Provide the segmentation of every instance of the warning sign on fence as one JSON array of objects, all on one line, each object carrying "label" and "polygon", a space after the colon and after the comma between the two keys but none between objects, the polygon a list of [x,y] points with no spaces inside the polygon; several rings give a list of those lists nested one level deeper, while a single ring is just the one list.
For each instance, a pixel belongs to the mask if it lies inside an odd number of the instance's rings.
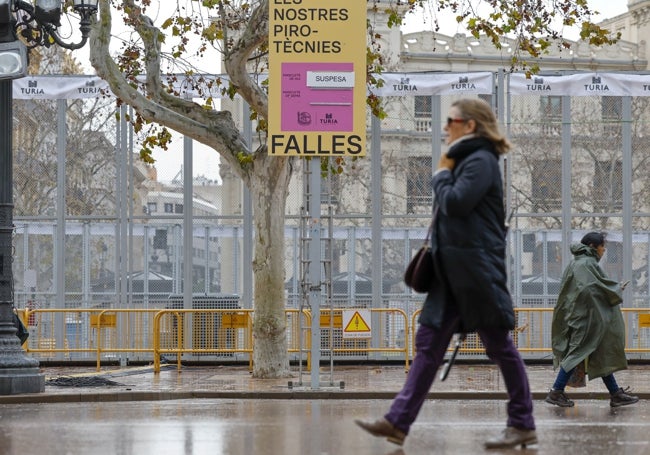
[{"label": "warning sign on fence", "polygon": [[343,338],[371,338],[371,327],[370,310],[343,310]]}]

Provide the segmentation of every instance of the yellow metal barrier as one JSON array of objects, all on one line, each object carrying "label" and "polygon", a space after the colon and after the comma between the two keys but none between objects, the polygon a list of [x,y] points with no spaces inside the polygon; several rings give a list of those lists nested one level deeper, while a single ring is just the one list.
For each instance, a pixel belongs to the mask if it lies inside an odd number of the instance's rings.
[{"label": "yellow metal barrier", "polygon": [[[24,347],[26,351],[42,358],[70,358],[76,353],[75,359],[94,359],[99,372],[102,360],[108,360],[110,354],[142,353],[153,356],[155,371],[160,371],[160,356],[175,353],[179,370],[182,354],[204,355],[245,353],[249,355],[249,367],[252,368],[253,339],[252,335],[253,309],[25,309],[18,312],[31,333]],[[414,313],[410,321],[404,310],[389,308],[369,309],[374,324],[371,330],[380,343],[373,347],[369,338],[345,338],[343,323],[343,309],[322,309],[319,322],[322,329],[321,348],[338,355],[381,352],[403,356],[408,370],[411,354],[415,349],[415,331],[420,310]],[[551,355],[550,340],[552,308],[520,308],[515,309],[516,327],[512,332],[513,339],[521,353]],[[626,350],[629,354],[650,354],[650,309],[622,308],[628,336]],[[287,325],[288,353],[306,352],[309,367],[311,342],[311,314],[306,310],[286,309]],[[482,354],[484,350],[477,334],[469,334],[459,352],[463,354]],[[56,330],[64,330],[63,340],[58,340]]]},{"label": "yellow metal barrier", "polygon": [[[401,336],[396,334],[392,337],[380,337],[380,347],[369,348],[370,343],[368,339],[344,339],[343,332],[343,309],[321,309],[319,323],[321,330],[321,350],[329,351],[330,345],[334,354],[347,354],[376,352],[393,353],[403,355],[406,367],[408,367],[409,346],[407,336],[409,332],[408,317],[402,309],[383,308],[381,309],[368,309],[373,313],[380,313],[388,317],[398,317],[401,321],[393,321],[393,324],[387,324],[386,319],[380,319],[380,326],[371,328],[381,334],[390,332],[389,326],[394,328],[405,327],[401,329],[397,329]],[[303,361],[301,351],[305,354],[307,370],[311,367],[311,311],[307,310],[287,309],[288,353],[299,353],[299,361]],[[299,318],[303,318],[301,325]]]},{"label": "yellow metal barrier", "polygon": [[[511,333],[515,344],[521,353],[535,353],[551,355],[552,351],[550,339],[553,308],[518,307],[514,309],[516,325]],[[650,309],[632,308],[621,308],[626,326],[626,333],[630,334],[630,329],[634,328],[639,333],[647,327],[650,327]],[[476,333],[470,333],[459,350],[459,354],[484,354],[484,348]],[[636,336],[637,346],[631,346],[627,342],[625,350],[627,354],[650,354],[650,347],[641,347],[643,337]],[[422,310],[417,310],[412,317],[411,347],[415,353],[415,332],[418,326],[417,319]]]},{"label": "yellow metal barrier", "polygon": [[[253,344],[252,329],[253,310],[199,310],[195,309],[181,310],[170,310],[160,310],[154,318],[154,372],[160,372],[160,356],[166,354],[177,354],[177,369],[181,368],[180,355],[184,353],[230,353],[238,352],[250,354],[249,367],[252,368],[252,348]],[[235,346],[224,348],[214,347],[206,349],[183,346],[183,316],[186,313],[222,314],[222,323],[230,318],[240,320],[242,325],[236,328],[246,329],[243,338],[246,342],[243,347]],[[329,346],[328,341],[333,344],[332,353],[385,352],[403,354],[405,361],[405,366],[408,367],[408,346],[406,342],[400,347],[393,347],[381,341],[379,347],[372,348],[368,339],[357,339],[347,340],[343,339],[341,322],[343,309],[334,309],[334,328],[337,334],[323,332],[321,339]],[[295,309],[287,309],[288,352],[300,353],[300,337],[303,337],[302,344],[303,349],[307,354],[307,364],[309,368],[311,341],[311,314],[307,311],[301,312]],[[371,312],[398,317],[403,320],[406,334],[408,330],[408,319],[406,313],[400,309],[383,308],[370,310]],[[332,311],[324,308],[321,312],[321,328],[326,329],[330,327],[329,318]],[[174,339],[175,346],[166,346],[163,338]],[[380,320],[380,326],[376,330],[382,333],[386,323]],[[300,317],[304,317],[307,323],[302,325],[302,334],[300,328]],[[162,320],[167,316],[173,318],[170,327],[170,321]]]},{"label": "yellow metal barrier", "polygon": [[307,351],[307,365],[310,365],[310,350],[311,346],[310,325],[311,316],[309,311],[296,309],[286,309],[287,339],[288,353],[297,353],[299,357],[299,361],[302,362],[301,350],[303,352]]},{"label": "yellow metal barrier", "polygon": [[[101,369],[102,356],[111,353],[152,353],[152,318],[160,309],[34,309],[24,311],[30,336],[25,345],[26,352],[37,354],[40,358],[52,358],[54,354],[64,354],[69,358],[72,353],[94,354],[97,371]],[[56,327],[64,329],[63,340],[57,340]]]},{"label": "yellow metal barrier", "polygon": [[[551,354],[550,339],[551,328],[550,324],[552,316],[553,308],[530,308],[520,307],[514,309],[515,313],[515,329],[510,332],[514,342],[520,352]],[[459,350],[459,354],[483,354],[485,350],[477,333],[469,333]],[[415,354],[415,333],[418,325],[417,320],[421,311],[420,309],[413,313],[411,325],[412,329],[411,338],[411,346]],[[452,350],[451,346],[447,349]]]},{"label": "yellow metal barrier", "polygon": [[[371,338],[365,338],[358,339],[354,338],[345,339],[343,323],[343,309],[321,309],[320,313],[321,343],[321,350],[330,348],[333,354],[343,354],[379,352],[400,354],[404,356],[405,368],[408,372],[409,362],[409,348],[406,335],[409,331],[408,317],[405,311],[395,308],[373,308],[366,310],[371,312],[371,318],[378,313],[379,327],[372,326],[372,332],[380,334],[378,347],[371,347]],[[383,336],[390,331],[389,327],[403,327],[404,340],[400,344],[397,336]],[[354,311],[358,309],[351,308],[346,310]],[[308,319],[311,320],[311,314]]]},{"label": "yellow metal barrier", "polygon": [[[153,320],[153,342],[154,372],[160,372],[160,357],[164,354],[175,354],[177,358],[177,369],[181,369],[181,354],[224,354],[245,353],[249,354],[249,367],[252,367],[253,338],[252,333],[252,309],[166,309],[157,311]],[[192,325],[191,338],[186,338],[184,334],[190,332],[187,327]]]},{"label": "yellow metal barrier", "polygon": [[[650,352],[649,348],[640,346],[644,338],[641,334],[649,334],[646,339],[650,338],[650,308],[634,308],[621,308],[623,314],[626,327],[626,333],[630,333],[631,328],[637,333],[636,340],[636,344],[631,346],[626,342],[626,353],[633,353],[637,354]],[[629,337],[625,338],[629,341]]]}]

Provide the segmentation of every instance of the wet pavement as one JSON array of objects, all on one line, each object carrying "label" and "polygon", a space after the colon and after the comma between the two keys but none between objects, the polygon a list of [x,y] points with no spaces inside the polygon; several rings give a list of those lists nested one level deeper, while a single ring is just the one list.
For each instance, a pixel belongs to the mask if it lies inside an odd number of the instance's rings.
[{"label": "wet pavement", "polygon": [[[360,455],[381,454],[465,454],[483,453],[482,441],[501,431],[505,417],[505,405],[497,400],[455,400],[435,399],[426,403],[402,450],[388,442],[363,433],[353,423],[353,419],[380,416],[389,404],[388,400],[324,399],[254,400],[230,399],[193,399],[139,402],[111,402],[28,404],[0,405],[2,420],[0,444],[2,454],[92,454],[96,455],[159,454],[238,454],[255,455],[298,454],[305,455],[348,454]],[[603,400],[584,400],[572,409],[556,408],[539,401],[535,401],[539,444],[524,450],[490,451],[494,453],[536,453],[540,454],[641,455],[650,453],[650,405],[646,400],[633,406],[613,410]]]},{"label": "wet pavement", "polygon": [[[292,377],[293,387],[289,389],[288,380],[253,380],[245,367],[184,367],[181,372],[169,366],[156,375],[150,367],[107,368],[98,375],[89,368],[43,368],[48,384],[43,394],[0,396],[0,454],[231,454],[271,455],[282,454],[318,455],[335,454],[388,454],[397,455],[486,453],[482,446],[484,440],[500,432],[506,421],[504,385],[498,370],[492,365],[456,365],[445,382],[436,382],[403,448],[364,433],[353,424],[354,419],[374,419],[382,416],[404,381],[404,366],[335,366],[333,376],[323,367],[318,390],[311,390],[309,374]],[[497,450],[490,453],[510,453],[616,455],[650,454],[650,366],[635,365],[615,375],[620,385],[629,386],[643,399],[635,405],[621,408],[610,408],[605,387],[600,380],[591,381],[586,389],[566,389],[576,403],[575,408],[557,408],[542,401],[555,375],[551,366],[529,366],[528,370],[534,397],[539,443],[526,449]],[[71,387],[51,385],[69,378],[81,385],[85,377],[113,381],[114,385]]]}]

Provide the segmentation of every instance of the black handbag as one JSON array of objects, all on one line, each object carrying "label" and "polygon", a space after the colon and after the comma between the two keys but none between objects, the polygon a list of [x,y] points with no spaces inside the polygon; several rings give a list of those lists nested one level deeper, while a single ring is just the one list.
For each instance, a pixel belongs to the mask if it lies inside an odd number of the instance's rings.
[{"label": "black handbag", "polygon": [[418,293],[424,293],[428,292],[433,281],[434,268],[432,252],[429,245],[423,245],[413,257],[408,265],[404,275],[404,283]]},{"label": "black handbag", "polygon": [[406,269],[404,276],[404,283],[416,292],[421,293],[426,293],[430,291],[434,281],[435,270],[433,253],[430,243],[434,226],[436,210],[434,210],[434,215],[423,244],[410,261]]}]

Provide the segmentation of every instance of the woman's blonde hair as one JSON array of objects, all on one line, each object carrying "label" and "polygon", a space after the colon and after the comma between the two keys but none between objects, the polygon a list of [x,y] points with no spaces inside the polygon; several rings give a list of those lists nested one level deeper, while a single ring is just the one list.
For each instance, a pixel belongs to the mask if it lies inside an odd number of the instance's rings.
[{"label": "woman's blonde hair", "polygon": [[474,120],[476,124],[475,134],[488,140],[493,143],[498,154],[503,154],[508,152],[511,147],[510,142],[501,133],[495,116],[490,105],[486,102],[480,99],[470,98],[464,98],[454,102],[452,106],[458,108],[461,118],[465,120]]}]

